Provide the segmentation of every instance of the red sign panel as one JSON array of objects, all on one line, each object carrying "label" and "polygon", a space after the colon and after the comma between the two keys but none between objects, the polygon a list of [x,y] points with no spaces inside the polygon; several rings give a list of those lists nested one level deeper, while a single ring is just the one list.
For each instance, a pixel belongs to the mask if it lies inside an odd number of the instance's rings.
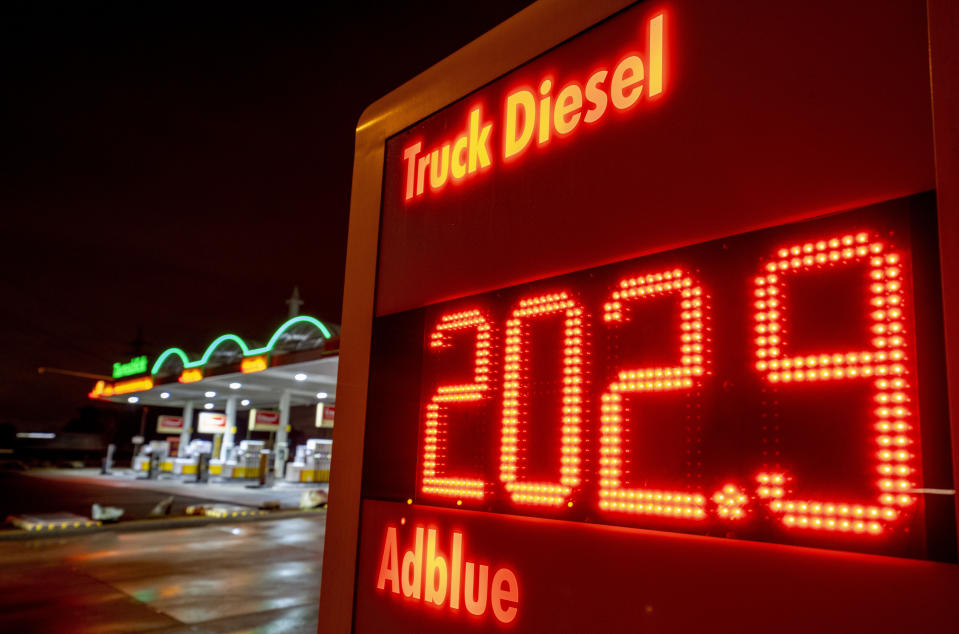
[{"label": "red sign panel", "polygon": [[[801,8],[753,0],[722,4],[721,10],[694,0],[674,0],[666,4],[639,3],[392,138],[386,145],[376,307],[379,315],[680,246],[793,220],[934,188],[925,12],[921,3],[888,2],[867,12],[856,2],[833,2]],[[433,191],[428,183],[433,166],[444,163],[443,146],[470,139],[488,144],[489,167],[479,167],[487,151],[477,152],[475,173],[469,173],[469,152],[462,152],[468,174]],[[553,122],[564,91],[581,89],[584,95],[578,125],[567,135],[546,127],[547,141],[540,143],[541,122]],[[642,61],[643,78],[629,107],[617,108],[611,92],[623,59]],[[518,93],[533,101],[534,136],[519,154],[508,155],[512,120],[525,118],[514,104]],[[415,177],[425,174],[424,193],[407,200],[410,161],[403,157],[421,143]],[[608,74],[597,90],[608,99],[601,118],[591,121],[590,85],[603,70]],[[658,50],[662,56],[662,90],[651,96],[649,83]],[[650,40],[658,16],[662,16],[662,43]],[[897,90],[877,91],[892,75]]]},{"label": "red sign panel", "polygon": [[[950,558],[954,542],[949,477],[948,430],[942,421],[941,361],[942,335],[937,316],[933,196],[918,196],[797,225],[774,228],[565,275],[377,319],[373,349],[390,351],[387,357],[374,354],[368,425],[389,442],[407,437],[406,474],[383,490],[375,489],[376,472],[399,463],[368,463],[370,496],[434,505],[923,558]],[[418,401],[380,421],[374,402],[391,401],[375,377],[390,376],[391,388],[421,395]]]},{"label": "red sign panel", "polygon": [[[925,15],[920,4],[883,2],[866,11],[854,2],[800,7],[748,0],[723,5],[677,0],[632,6],[415,124],[391,127],[382,168],[382,197],[362,467],[362,505],[353,617],[356,631],[627,631],[906,630],[922,614],[954,620],[955,609],[943,606],[955,580],[956,548],[955,506],[945,369]],[[903,602],[892,610],[880,599],[892,587]],[[896,90],[876,90],[895,76]]]},{"label": "red sign panel", "polygon": [[[924,631],[950,631],[958,616],[953,598],[959,588],[948,566],[824,550],[811,557],[809,549],[612,527],[595,524],[562,522],[367,500],[363,503],[355,617],[356,632],[649,632],[683,634],[704,630],[726,632],[812,631],[895,632]],[[399,588],[392,578],[393,569],[399,569]],[[396,546],[396,563],[392,561],[393,534]]]}]

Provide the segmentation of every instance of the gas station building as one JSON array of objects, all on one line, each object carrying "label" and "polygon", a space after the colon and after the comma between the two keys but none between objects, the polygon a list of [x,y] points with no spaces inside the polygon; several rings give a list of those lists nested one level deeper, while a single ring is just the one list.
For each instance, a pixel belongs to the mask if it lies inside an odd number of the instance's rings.
[{"label": "gas station building", "polygon": [[[202,455],[209,461],[209,474],[232,478],[260,477],[260,454],[269,449],[275,477],[296,481],[327,481],[336,390],[339,327],[306,315],[294,315],[278,327],[263,346],[252,346],[236,334],[225,334],[210,342],[202,354],[192,355],[177,347],[168,348],[153,360],[140,357],[114,365],[114,381],[98,381],[89,394],[91,399],[161,409],[155,425],[143,429],[144,437],[157,435],[165,440],[144,441],[142,437],[135,438],[136,454],[133,465],[136,470],[149,470],[152,455],[157,469],[183,475],[196,474]],[[310,439],[298,447],[290,447],[292,431]]]}]

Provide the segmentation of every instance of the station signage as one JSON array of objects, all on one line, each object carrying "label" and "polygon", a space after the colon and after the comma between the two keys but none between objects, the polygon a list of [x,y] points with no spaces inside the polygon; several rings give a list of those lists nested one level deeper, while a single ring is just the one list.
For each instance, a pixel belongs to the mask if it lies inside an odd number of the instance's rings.
[{"label": "station signage", "polygon": [[[439,544],[438,529],[418,526],[409,531],[414,534],[411,546],[400,555],[397,526],[387,526],[376,585],[377,589],[453,610],[460,610],[480,618],[490,611],[499,623],[510,623],[518,612],[518,586],[516,575],[511,569],[504,567],[491,572],[488,565],[468,560],[464,550],[464,537],[462,532],[452,531],[448,544]],[[442,552],[450,553],[448,559]]]},{"label": "station signage", "polygon": [[249,412],[249,425],[251,431],[275,431],[279,429],[280,421],[280,413],[277,411],[267,410],[251,409]]},{"label": "station signage", "polygon": [[[482,107],[478,106],[470,110],[462,134],[426,147],[421,139],[403,149],[404,197],[408,202],[426,194],[437,194],[448,185],[481,174],[497,162],[516,161],[531,145],[546,146],[552,138],[570,135],[581,125],[596,125],[613,110],[622,112],[636,110],[642,101],[657,100],[664,91],[665,45],[664,38],[665,14],[661,12],[650,18],[645,26],[647,36],[645,54],[639,53],[642,43],[626,43],[629,53],[619,59],[596,60],[596,66],[587,76],[567,78],[561,87],[551,72],[538,79],[535,87],[520,87],[508,93],[497,113],[498,121],[485,119]],[[499,152],[494,151],[493,139],[500,129]]]},{"label": "station signage", "polygon": [[126,362],[114,362],[112,374],[114,379],[126,377],[141,374],[145,374],[148,370],[148,358],[144,355],[140,355]]},{"label": "station signage", "polygon": [[268,367],[267,357],[264,355],[258,355],[250,357],[245,357],[241,362],[241,371],[244,373],[252,373],[264,370]]},{"label": "station signage", "polygon": [[207,434],[221,434],[227,432],[227,417],[225,413],[204,411],[198,414],[198,419],[197,432]]},{"label": "station signage", "polygon": [[97,381],[93,389],[87,396],[95,399],[102,398],[106,398],[117,395],[132,393],[148,390],[154,388],[154,382],[152,377],[147,376],[145,377],[138,377],[117,381],[111,383],[103,380]]},{"label": "station signage", "polygon": [[321,403],[317,405],[315,415],[315,427],[332,427],[334,423],[335,411],[335,405],[327,405]]},{"label": "station signage", "polygon": [[[369,366],[341,364],[340,385],[366,384],[363,400],[342,388],[339,437],[350,437],[359,466],[333,463],[333,478],[357,468],[356,562],[352,571],[350,624],[355,632],[397,631],[808,631],[824,623],[901,630],[920,618],[943,624],[959,616],[946,597],[959,585],[953,444],[948,398],[939,237],[942,214],[931,167],[925,13],[891,0],[865,12],[853,2],[833,3],[827,25],[816,10],[792,10],[755,1],[720,6],[679,0],[631,4],[493,79],[479,74],[472,93],[451,95],[443,108],[422,114],[416,98],[400,90],[358,127],[358,149],[385,125],[383,153],[356,174],[382,185],[377,210],[365,199],[353,206],[380,222],[354,243],[376,245],[346,278],[372,297],[345,302],[372,324],[353,354],[368,355]],[[895,68],[903,89],[876,105],[877,57]],[[484,62],[477,47],[441,69],[460,69]],[[419,88],[444,90],[445,70],[430,70]],[[546,4],[530,7],[541,21],[524,23],[527,34],[551,22]],[[905,596],[893,615],[880,598],[893,586]],[[341,537],[332,490],[330,533]],[[486,53],[506,44],[491,32]],[[350,436],[351,423],[365,424],[360,438]],[[894,52],[887,45],[892,33],[903,35]]]},{"label": "station signage", "polygon": [[162,434],[163,433],[180,434],[184,429],[184,419],[182,416],[160,415],[157,420],[157,432]]},{"label": "station signage", "polygon": [[191,383],[199,381],[203,379],[203,370],[200,368],[188,368],[183,370],[177,380],[182,383]]}]

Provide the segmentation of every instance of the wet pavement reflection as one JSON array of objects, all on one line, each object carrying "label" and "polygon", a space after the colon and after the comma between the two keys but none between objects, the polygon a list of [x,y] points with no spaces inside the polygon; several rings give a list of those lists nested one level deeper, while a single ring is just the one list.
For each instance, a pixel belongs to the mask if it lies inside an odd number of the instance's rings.
[{"label": "wet pavement reflection", "polygon": [[101,634],[145,632],[169,634],[191,632],[205,633],[314,634],[316,626],[325,520],[325,512],[305,517],[131,533],[104,532],[81,536],[0,542],[0,632],[68,632],[80,634]]}]

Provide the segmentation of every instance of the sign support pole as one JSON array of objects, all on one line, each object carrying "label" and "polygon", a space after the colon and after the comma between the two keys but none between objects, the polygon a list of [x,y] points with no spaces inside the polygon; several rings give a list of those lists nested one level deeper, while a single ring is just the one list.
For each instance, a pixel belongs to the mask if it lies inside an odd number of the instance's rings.
[{"label": "sign support pole", "polygon": [[237,397],[232,396],[227,399],[226,406],[226,428],[221,449],[221,459],[226,460],[227,453],[234,445],[234,440],[236,424]]},{"label": "sign support pole", "polygon": [[180,445],[181,451],[189,444],[191,437],[193,415],[194,405],[193,401],[187,401],[184,405],[182,414],[183,422],[183,427],[180,434]]},{"label": "sign support pole", "polygon": [[287,456],[287,448],[288,430],[290,415],[290,402],[291,395],[289,390],[284,390],[281,396],[279,404],[280,416],[279,426],[277,430],[274,446],[274,454],[275,458],[274,467],[274,472],[278,479],[282,479],[285,464]]}]

